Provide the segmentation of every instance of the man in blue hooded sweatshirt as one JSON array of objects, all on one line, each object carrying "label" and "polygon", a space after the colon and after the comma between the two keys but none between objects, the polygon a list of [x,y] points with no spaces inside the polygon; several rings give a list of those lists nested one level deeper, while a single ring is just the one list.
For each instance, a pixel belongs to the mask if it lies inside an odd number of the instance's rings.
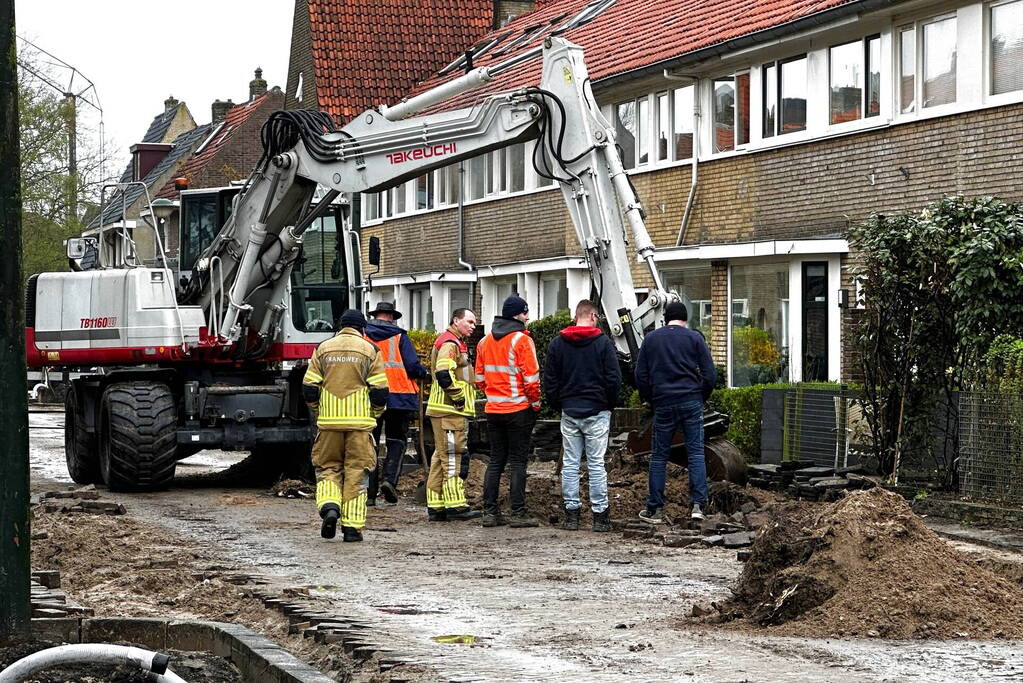
[{"label": "man in blue hooded sweatshirt", "polygon": [[402,456],[405,452],[408,429],[419,408],[418,387],[414,380],[425,378],[429,371],[420,363],[414,347],[406,332],[395,323],[402,315],[391,302],[383,301],[370,313],[372,317],[366,325],[365,336],[379,348],[387,377],[389,392],[387,406],[373,433],[379,444],[382,431],[386,442],[386,454],[383,466],[383,482],[379,481],[379,468],[375,468],[371,473],[368,485],[368,505],[374,505],[378,489],[383,492],[386,501],[393,504],[398,502],[397,484]]},{"label": "man in blue hooded sweatshirt", "polygon": [[661,511],[664,505],[666,466],[676,430],[683,429],[688,456],[688,476],[692,520],[702,520],[708,494],[704,454],[703,405],[713,390],[716,374],[709,350],[703,336],[687,327],[688,311],[682,302],[672,302],[665,307],[664,326],[646,335],[641,346],[635,368],[636,385],[641,399],[651,405],[654,411],[652,445],[648,474],[649,495],[645,509],[639,513],[640,520],[654,524],[662,523]]}]

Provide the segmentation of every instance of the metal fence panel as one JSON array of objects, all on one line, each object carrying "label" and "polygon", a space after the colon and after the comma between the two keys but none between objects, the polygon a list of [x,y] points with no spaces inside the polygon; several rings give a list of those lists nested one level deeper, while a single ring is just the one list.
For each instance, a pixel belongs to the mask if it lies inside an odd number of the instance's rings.
[{"label": "metal fence panel", "polygon": [[959,462],[960,490],[963,495],[976,499],[1023,504],[1023,396],[996,392],[962,392],[959,397]]},{"label": "metal fence panel", "polygon": [[819,466],[844,467],[857,464],[859,459],[850,449],[849,411],[853,398],[842,390],[807,389],[797,387],[785,390],[783,412],[782,460],[810,460]]}]

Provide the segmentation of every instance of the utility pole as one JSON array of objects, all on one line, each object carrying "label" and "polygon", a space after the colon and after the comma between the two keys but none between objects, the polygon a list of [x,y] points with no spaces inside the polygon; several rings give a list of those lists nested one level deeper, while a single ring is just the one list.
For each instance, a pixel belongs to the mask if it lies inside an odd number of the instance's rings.
[{"label": "utility pole", "polygon": [[67,220],[69,226],[77,226],[78,220],[78,211],[77,196],[79,185],[77,174],[77,98],[73,92],[64,92],[65,113],[68,129],[68,174],[69,178],[68,201],[68,213]]},{"label": "utility pole", "polygon": [[[22,61],[18,66],[64,97],[62,113],[67,125],[68,153],[68,163],[67,214],[66,219],[68,227],[79,228],[78,222],[79,218],[77,197],[80,187],[77,164],[77,129],[78,101],[84,102],[98,111],[100,115],[100,175],[103,176],[103,112],[94,84],[71,65],[23,37],[19,37],[28,48],[26,52],[37,52],[49,58],[49,65],[68,75],[67,86],[61,84],[44,69],[33,68],[29,60]],[[81,80],[86,84],[80,91],[75,92],[75,87],[81,87]]]},{"label": "utility pole", "polygon": [[20,165],[18,101],[14,0],[0,0],[0,168],[5,170],[0,175],[0,387],[4,387],[0,408],[0,432],[5,440],[0,454],[0,642],[27,636],[30,622],[30,602],[29,461],[22,283]]}]

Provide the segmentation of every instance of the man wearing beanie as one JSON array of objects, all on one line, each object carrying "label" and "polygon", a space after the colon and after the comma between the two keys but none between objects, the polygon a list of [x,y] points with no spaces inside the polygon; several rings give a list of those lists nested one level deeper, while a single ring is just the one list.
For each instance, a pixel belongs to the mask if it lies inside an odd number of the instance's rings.
[{"label": "man wearing beanie", "polygon": [[387,405],[388,383],[378,348],[362,335],[367,321],[361,312],[349,309],[340,318],[340,332],[334,337],[320,344],[311,357],[303,382],[303,397],[316,416],[318,431],[312,450],[312,462],[317,471],[316,504],[322,520],[321,537],[334,538],[339,517],[345,542],[361,541],[366,519],[367,486],[369,474],[375,465],[375,451],[372,434],[377,418]]},{"label": "man wearing beanie", "polygon": [[692,519],[702,519],[707,497],[706,471],[704,457],[703,405],[713,390],[716,374],[707,345],[703,336],[687,327],[687,309],[681,302],[671,302],[665,308],[665,326],[645,336],[638,355],[635,371],[636,385],[642,400],[651,404],[654,411],[652,449],[648,473],[649,493],[645,510],[639,513],[640,519],[650,523],[661,523],[661,512],[665,503],[664,496],[666,464],[674,435],[679,428],[683,430],[687,449],[691,515]]},{"label": "man wearing beanie", "polygon": [[[528,515],[525,503],[526,471],[532,431],[539,411],[541,398],[539,368],[534,342],[525,327],[529,319],[527,302],[514,294],[504,301],[501,315],[495,318],[490,333],[478,343],[475,370],[477,387],[486,394],[486,412],[491,453],[484,480],[484,504],[483,527],[493,527],[508,523],[511,527],[535,527],[539,523]],[[499,484],[506,465],[509,470],[511,517],[506,521],[499,507]]]}]

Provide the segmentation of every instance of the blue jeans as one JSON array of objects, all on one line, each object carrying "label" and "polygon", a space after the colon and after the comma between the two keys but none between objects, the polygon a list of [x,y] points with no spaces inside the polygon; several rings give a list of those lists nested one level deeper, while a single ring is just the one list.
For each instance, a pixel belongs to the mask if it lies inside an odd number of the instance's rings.
[{"label": "blue jeans", "polygon": [[656,406],[654,412],[652,448],[648,478],[649,488],[648,507],[663,507],[666,467],[673,438],[679,428],[683,429],[688,456],[688,474],[690,493],[690,503],[704,505],[707,501],[707,486],[704,453],[703,402],[695,399],[675,404]]},{"label": "blue jeans", "polygon": [[581,506],[579,495],[580,465],[581,458],[585,455],[587,462],[591,510],[595,513],[603,512],[608,506],[607,479],[604,462],[604,457],[607,449],[610,423],[610,411],[603,411],[593,416],[584,418],[575,418],[563,413],[561,417],[561,432],[563,439],[564,455],[562,471],[562,490],[565,508],[569,510],[578,510]]}]

